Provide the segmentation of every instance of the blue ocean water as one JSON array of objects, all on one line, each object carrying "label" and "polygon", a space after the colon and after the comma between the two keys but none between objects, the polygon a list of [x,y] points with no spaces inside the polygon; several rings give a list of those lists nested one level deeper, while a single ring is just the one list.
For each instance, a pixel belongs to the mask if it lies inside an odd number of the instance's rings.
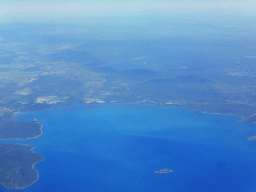
[{"label": "blue ocean water", "polygon": [[[23,141],[10,141],[14,143],[22,143],[35,146],[35,151],[46,158],[34,167],[39,171],[39,180],[29,187],[19,191],[26,192],[58,192],[75,191],[98,192],[114,192],[127,191],[140,192],[144,191],[151,192],[159,191],[163,192],[167,191],[184,192],[220,192],[224,191],[239,192],[247,192],[256,191],[256,152],[256,142],[250,142],[245,139],[256,133],[255,126],[243,123],[237,123],[238,117],[225,115],[205,114],[185,109],[153,106],[147,105],[78,105],[67,106],[57,106],[49,110],[37,112],[29,112],[15,116],[15,119],[24,120],[40,120],[44,126],[43,134],[40,138]],[[154,170],[170,168],[174,173],[162,174],[155,174]],[[1,186],[0,191],[18,191],[16,190],[8,190]]]}]

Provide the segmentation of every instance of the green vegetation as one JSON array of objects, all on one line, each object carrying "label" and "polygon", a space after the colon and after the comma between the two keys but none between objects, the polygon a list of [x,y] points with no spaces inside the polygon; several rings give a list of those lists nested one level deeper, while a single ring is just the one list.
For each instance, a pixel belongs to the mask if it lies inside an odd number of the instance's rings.
[{"label": "green vegetation", "polygon": [[44,159],[40,155],[35,153],[31,150],[34,148],[26,145],[14,144],[1,144],[0,147],[0,182],[5,188],[12,189],[18,189],[25,188],[33,183],[38,180],[38,173],[34,168],[34,164],[35,164]]},{"label": "green vegetation", "polygon": [[37,137],[42,134],[42,126],[40,122],[38,121],[25,122],[21,121],[0,121],[0,139],[21,139],[23,140]]}]

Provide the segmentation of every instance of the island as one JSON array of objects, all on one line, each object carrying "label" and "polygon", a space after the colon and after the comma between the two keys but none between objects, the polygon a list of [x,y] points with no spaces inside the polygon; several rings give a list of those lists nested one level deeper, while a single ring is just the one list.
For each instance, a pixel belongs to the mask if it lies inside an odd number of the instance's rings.
[{"label": "island", "polygon": [[256,135],[250,137],[248,137],[247,140],[250,141],[256,140]]},{"label": "island", "polygon": [[162,170],[157,170],[153,172],[155,173],[168,173],[173,172],[173,170],[167,169],[160,169]]},{"label": "island", "polygon": [[33,152],[32,150],[34,147],[18,144],[0,144],[0,184],[9,189],[20,189],[25,188],[37,181],[39,177],[39,173],[34,169],[34,165],[39,162],[43,160],[43,157],[38,154]]},{"label": "island", "polygon": [[37,120],[33,121],[27,121],[29,122],[22,121],[6,120],[2,120],[4,121],[0,121],[0,139],[4,140],[11,139],[19,139],[24,140],[32,138],[35,138],[41,135],[42,133],[42,124],[38,121]]},{"label": "island", "polygon": [[254,114],[251,116],[246,120],[242,121],[243,122],[251,124],[255,124],[256,122],[256,115]]}]

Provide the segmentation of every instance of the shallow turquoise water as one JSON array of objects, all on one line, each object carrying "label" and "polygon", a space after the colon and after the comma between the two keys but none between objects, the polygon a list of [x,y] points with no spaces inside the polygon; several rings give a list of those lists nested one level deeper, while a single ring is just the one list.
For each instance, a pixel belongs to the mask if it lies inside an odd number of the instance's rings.
[{"label": "shallow turquoise water", "polygon": [[[256,142],[250,142],[245,139],[256,133],[255,126],[238,122],[238,117],[232,116],[208,114],[202,114],[196,111],[176,108],[171,108],[143,105],[75,105],[67,107],[58,106],[46,111],[26,113],[18,115],[14,119],[25,120],[39,119],[44,126],[43,135],[39,138],[26,141],[11,141],[15,143],[22,143],[37,146],[34,150],[46,158],[35,166],[40,174],[40,179],[34,185],[19,191],[47,191],[51,192],[66,191],[108,191],[112,192],[129,191],[145,191],[206,192],[225,191],[240,192],[256,191],[256,167],[255,162],[256,156],[255,151]],[[162,174],[155,174],[154,171],[165,168],[173,169],[174,173]],[[12,191],[1,187],[0,191]]]}]

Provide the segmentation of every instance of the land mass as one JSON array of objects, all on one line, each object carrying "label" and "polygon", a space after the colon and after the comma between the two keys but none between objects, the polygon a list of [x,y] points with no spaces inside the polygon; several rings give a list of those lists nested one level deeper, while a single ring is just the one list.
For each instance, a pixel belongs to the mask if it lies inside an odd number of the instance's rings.
[{"label": "land mass", "polygon": [[0,139],[5,139],[3,140],[12,139],[21,139],[23,140],[37,137],[41,135],[42,133],[42,124],[38,121],[28,121],[30,122],[16,121],[11,120],[7,121],[0,121]]},{"label": "land mass", "polygon": [[256,135],[250,137],[248,137],[247,140],[250,141],[256,140]]},{"label": "land mass", "polygon": [[[255,113],[256,107],[256,85],[252,83],[256,77],[255,57],[246,56],[248,52],[256,56],[256,51],[252,48],[256,42],[251,42],[251,47],[246,46],[246,50],[240,51],[231,56],[229,52],[220,52],[223,39],[219,39],[219,43],[189,43],[185,41],[177,44],[177,38],[163,37],[156,41],[152,39],[144,39],[134,41],[118,40],[109,41],[83,40],[76,41],[72,38],[63,34],[59,34],[64,41],[52,43],[48,43],[57,37],[49,35],[49,39],[42,42],[41,39],[47,37],[42,35],[33,24],[35,35],[34,41],[30,41],[30,34],[23,34],[14,30],[23,42],[17,42],[6,34],[5,40],[1,42],[0,51],[0,119],[8,119],[18,113],[48,109],[57,104],[68,105],[73,103],[98,104],[118,103],[137,104],[142,103],[163,106],[188,108],[208,113],[233,114],[247,119]],[[169,54],[170,48],[181,53],[179,62],[170,58]],[[201,55],[201,50],[206,50],[205,54],[210,56],[206,58],[199,57],[196,59],[191,57],[189,50],[195,50],[196,55]],[[158,47],[162,47],[164,57],[159,61]],[[124,67],[118,68],[114,66],[125,66],[124,63],[131,63],[132,69]],[[142,58],[134,54],[134,49],[138,49],[138,53],[145,54]],[[234,50],[233,44],[226,45],[225,50]],[[162,67],[154,69],[155,61],[160,62]],[[219,54],[213,54],[209,49],[209,44]],[[244,41],[237,45],[237,50],[241,49]],[[249,123],[254,123],[256,119],[253,117],[249,119]],[[1,30],[1,35],[9,30]],[[184,60],[184,56],[187,52],[189,56]],[[198,45],[201,49],[193,49]],[[113,52],[119,56],[114,58]],[[70,46],[62,47],[65,43]],[[146,61],[147,65],[140,66]],[[184,45],[188,46],[188,49],[184,49]],[[155,59],[151,53],[155,52]],[[16,26],[9,29],[11,32]],[[229,55],[223,58],[222,55]],[[237,58],[240,53],[241,57]]]},{"label": "land mass", "polygon": [[38,180],[39,174],[34,168],[34,165],[39,162],[43,160],[43,157],[36,153],[32,152],[33,147],[25,145],[17,144],[1,144],[0,147],[0,184],[9,189],[20,189],[25,188],[32,184],[36,181]]},{"label": "land mass", "polygon": [[153,172],[155,173],[168,173],[173,172],[173,170],[167,169],[160,169],[162,170],[157,170]]},{"label": "land mass", "polygon": [[[42,35],[41,27],[34,24],[30,26],[34,33],[32,42],[29,30],[25,33],[16,30],[16,24],[7,29],[0,27],[1,36],[5,36],[0,47],[0,122],[9,119],[19,113],[49,109],[55,105],[69,105],[73,103],[100,104],[124,103],[129,104],[148,104],[152,105],[187,108],[208,113],[231,114],[243,117],[247,123],[255,123],[256,119],[254,115],[256,108],[256,86],[255,82],[256,74],[255,56],[256,52],[254,48],[255,42],[250,40],[250,46],[243,47],[245,38],[236,44],[236,51],[234,51],[234,43],[228,42],[224,43],[222,38],[212,42],[208,37],[201,41],[188,41],[174,37],[148,38],[137,40],[89,40],[81,39],[60,33],[57,39],[55,35]],[[6,123],[0,132],[1,139],[16,138],[23,139],[35,137],[42,132],[38,129],[27,129],[21,134],[22,129],[10,128],[6,129]],[[177,52],[177,59],[169,56],[173,49]],[[20,37],[18,41],[12,38],[9,34],[16,34]],[[201,57],[202,49],[207,57]],[[161,67],[154,68],[158,61]],[[64,41],[57,41],[60,37]],[[23,28],[28,28],[27,23]],[[128,62],[130,67],[125,67]],[[59,31],[63,31],[62,25]],[[159,54],[163,56],[160,60]],[[158,51],[161,46],[161,53]],[[192,49],[195,53],[191,54]],[[137,50],[136,56],[134,50]]]},{"label": "land mass", "polygon": [[243,122],[251,124],[255,124],[256,122],[256,115],[254,114],[247,119],[248,120],[243,121]]}]

